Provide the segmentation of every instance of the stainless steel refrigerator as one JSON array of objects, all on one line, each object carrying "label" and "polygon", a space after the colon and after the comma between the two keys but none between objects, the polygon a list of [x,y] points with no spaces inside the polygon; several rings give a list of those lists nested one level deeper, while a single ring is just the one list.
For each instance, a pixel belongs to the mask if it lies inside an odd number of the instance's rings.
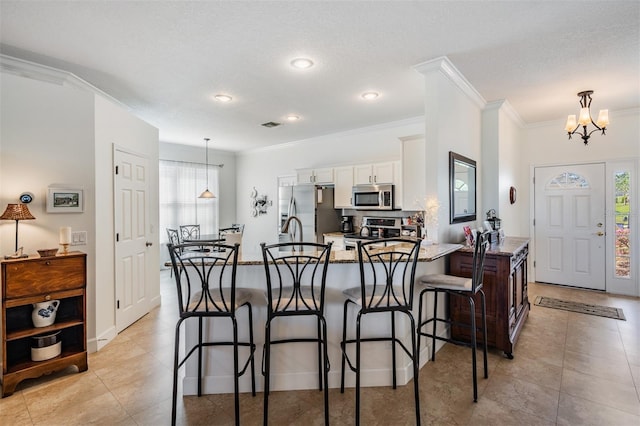
[{"label": "stainless steel refrigerator", "polygon": [[[279,186],[278,196],[279,218],[278,228],[279,242],[299,242],[301,235],[304,242],[323,242],[323,233],[339,232],[341,220],[341,211],[334,208],[334,189],[330,187],[324,187],[311,185]],[[289,232],[285,233],[281,232],[282,227],[290,216],[296,216],[302,222],[302,231],[295,221],[290,221]]]}]

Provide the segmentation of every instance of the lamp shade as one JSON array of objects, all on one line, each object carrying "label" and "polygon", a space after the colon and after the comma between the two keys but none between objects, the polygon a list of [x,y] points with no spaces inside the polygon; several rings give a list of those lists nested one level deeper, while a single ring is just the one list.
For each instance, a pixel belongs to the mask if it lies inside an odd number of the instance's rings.
[{"label": "lamp shade", "polygon": [[30,212],[26,204],[19,203],[21,204],[8,204],[4,212],[0,217],[0,219],[5,220],[17,220],[15,221],[24,220],[31,220],[36,219]]},{"label": "lamp shade", "polygon": [[210,199],[215,198],[216,198],[214,194],[207,189],[201,193],[198,198]]},{"label": "lamp shade", "polygon": [[609,124],[609,122],[608,109],[604,109],[599,111],[599,115],[598,119],[597,124],[600,128],[606,128]]}]

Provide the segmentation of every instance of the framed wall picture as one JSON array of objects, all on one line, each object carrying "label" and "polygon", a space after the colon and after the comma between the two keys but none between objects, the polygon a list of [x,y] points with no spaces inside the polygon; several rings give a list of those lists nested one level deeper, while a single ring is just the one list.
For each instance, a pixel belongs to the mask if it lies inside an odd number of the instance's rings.
[{"label": "framed wall picture", "polygon": [[46,209],[48,213],[82,213],[84,205],[83,194],[83,189],[79,188],[65,187],[49,187],[47,194],[47,207]]}]

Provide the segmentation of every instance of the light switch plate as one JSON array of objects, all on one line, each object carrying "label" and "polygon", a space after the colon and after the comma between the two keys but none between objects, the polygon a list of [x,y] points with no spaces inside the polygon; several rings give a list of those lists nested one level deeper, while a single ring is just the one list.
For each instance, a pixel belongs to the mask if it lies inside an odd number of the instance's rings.
[{"label": "light switch plate", "polygon": [[86,245],[87,243],[87,231],[75,231],[77,232],[72,232],[72,236],[71,243],[72,246],[82,245]]}]

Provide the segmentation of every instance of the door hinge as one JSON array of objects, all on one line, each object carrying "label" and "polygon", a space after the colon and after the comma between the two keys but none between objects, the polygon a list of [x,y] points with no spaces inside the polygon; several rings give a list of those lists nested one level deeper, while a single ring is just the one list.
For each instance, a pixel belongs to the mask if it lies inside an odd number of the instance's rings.
[{"label": "door hinge", "polygon": [[119,171],[119,166],[116,165],[115,168],[115,174],[118,175]]},{"label": "door hinge", "polygon": [[117,300],[116,305],[117,309],[120,309],[120,302],[121,301]]},{"label": "door hinge", "polygon": [[116,242],[119,242],[119,233],[116,233]]},{"label": "door hinge", "polygon": [[536,262],[534,259],[533,264],[534,269],[536,266]]},{"label": "door hinge", "polygon": [[535,175],[532,179],[534,186],[535,184]]},{"label": "door hinge", "polygon": [[533,225],[535,228],[535,217],[533,220]]}]

